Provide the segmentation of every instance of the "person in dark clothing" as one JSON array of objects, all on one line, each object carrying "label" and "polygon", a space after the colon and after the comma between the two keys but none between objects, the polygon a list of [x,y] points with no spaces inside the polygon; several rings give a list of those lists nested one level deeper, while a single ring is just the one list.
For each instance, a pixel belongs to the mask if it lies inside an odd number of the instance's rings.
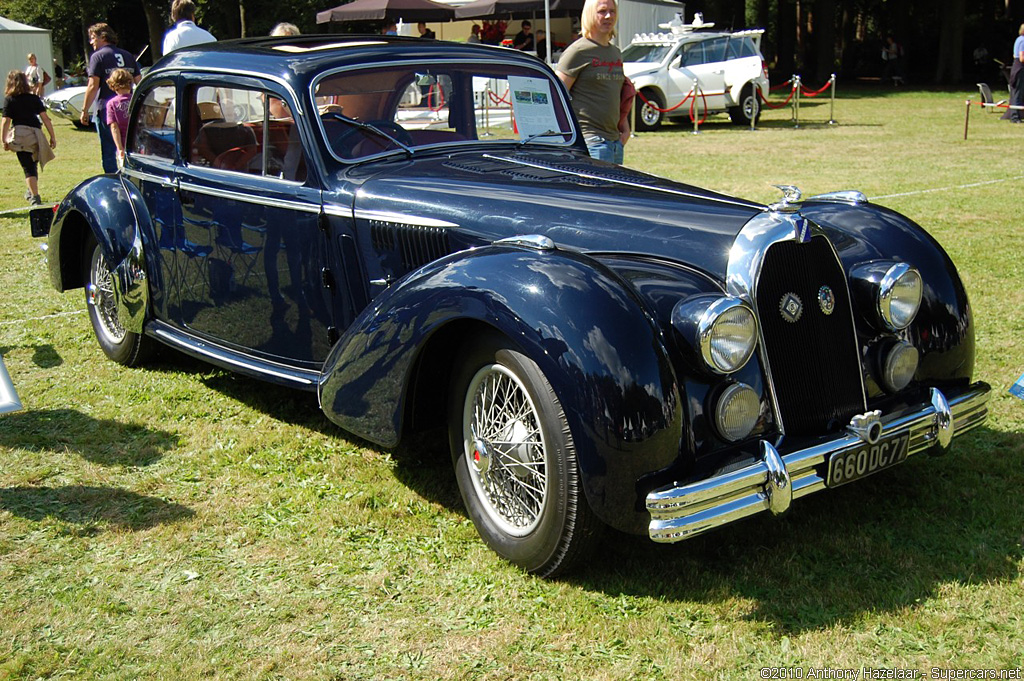
[{"label": "person in dark clothing", "polygon": [[434,31],[430,29],[426,26],[425,22],[419,22],[417,27],[421,38],[428,39],[436,39],[436,35]]},{"label": "person in dark clothing", "polygon": [[533,26],[530,21],[523,20],[521,24],[521,31],[514,36],[512,47],[522,51],[535,52],[535,38],[531,31]]},{"label": "person in dark clothing", "polygon": [[106,23],[98,23],[89,27],[89,40],[95,51],[90,57],[88,69],[88,82],[80,121],[84,125],[89,124],[90,109],[94,101],[98,99],[98,114],[94,119],[101,146],[102,169],[106,173],[113,173],[117,171],[117,150],[104,114],[107,100],[111,99],[115,94],[107,84],[107,80],[116,68],[126,68],[131,74],[136,85],[141,78],[141,71],[131,53],[118,47],[116,34]]},{"label": "person in dark clothing", "polygon": [[[27,188],[26,198],[34,205],[39,205],[41,201],[38,188],[38,165],[46,163],[54,157],[52,150],[56,147],[56,140],[52,124],[46,112],[46,108],[41,99],[30,91],[28,80],[22,71],[13,70],[7,75],[2,122],[0,126],[0,137],[3,141],[3,150],[15,152],[24,172]],[[47,146],[41,130],[44,123],[49,136],[49,145]]]}]

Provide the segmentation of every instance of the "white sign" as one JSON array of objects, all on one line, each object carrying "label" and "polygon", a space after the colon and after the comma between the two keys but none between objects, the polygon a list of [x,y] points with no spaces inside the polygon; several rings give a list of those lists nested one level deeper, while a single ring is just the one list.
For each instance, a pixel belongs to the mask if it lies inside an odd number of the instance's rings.
[{"label": "white sign", "polygon": [[555,113],[550,84],[547,79],[516,76],[509,75],[508,80],[511,100],[519,139],[524,140],[536,136],[542,136],[546,133],[559,134],[559,127]]}]

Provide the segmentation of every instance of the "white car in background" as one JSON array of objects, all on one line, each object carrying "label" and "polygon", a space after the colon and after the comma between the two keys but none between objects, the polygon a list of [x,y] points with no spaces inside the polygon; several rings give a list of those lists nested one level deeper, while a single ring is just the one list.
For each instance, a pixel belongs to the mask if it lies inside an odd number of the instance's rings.
[{"label": "white car in background", "polygon": [[[80,120],[81,113],[85,98],[86,86],[70,86],[55,91],[44,97],[44,102],[50,115],[71,121],[78,129],[92,129],[91,119],[89,125],[83,125]],[[90,114],[95,114],[94,109]]]},{"label": "white car in background", "polygon": [[[623,52],[624,71],[642,97],[637,100],[636,131],[649,131],[657,129],[665,119],[689,119],[695,97],[694,115],[728,112],[734,124],[747,125],[760,113],[757,91],[763,96],[767,96],[769,85],[767,69],[760,50],[760,43],[764,29],[754,29],[731,32],[720,32],[704,30],[714,24],[703,24],[698,16],[690,26],[677,21],[661,25],[669,31],[655,34],[638,34]],[[667,111],[689,97],[687,101],[671,111]]]}]

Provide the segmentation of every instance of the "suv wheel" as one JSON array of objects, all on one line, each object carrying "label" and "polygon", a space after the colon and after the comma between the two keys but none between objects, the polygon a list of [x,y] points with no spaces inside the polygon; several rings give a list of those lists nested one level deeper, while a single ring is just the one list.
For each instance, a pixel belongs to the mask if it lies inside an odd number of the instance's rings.
[{"label": "suv wheel", "polygon": [[661,111],[665,106],[664,100],[660,94],[654,90],[649,88],[644,88],[640,92],[643,97],[640,101],[641,105],[636,118],[635,124],[637,132],[653,131],[659,128],[665,117],[664,111]]},{"label": "suv wheel", "polygon": [[753,85],[749,83],[742,87],[739,106],[729,107],[729,114],[733,124],[750,126],[752,117],[756,116],[759,120],[761,108],[760,102],[758,102],[755,89]]}]

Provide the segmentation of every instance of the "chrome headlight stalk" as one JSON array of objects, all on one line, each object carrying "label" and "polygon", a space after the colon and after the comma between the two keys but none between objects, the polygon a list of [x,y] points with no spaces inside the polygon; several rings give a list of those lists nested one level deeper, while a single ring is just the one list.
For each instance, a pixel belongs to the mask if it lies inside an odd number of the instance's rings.
[{"label": "chrome headlight stalk", "polygon": [[880,261],[857,266],[851,272],[851,279],[861,305],[873,311],[869,321],[883,329],[895,332],[904,330],[912,323],[920,308],[923,294],[923,280],[917,269],[907,263],[887,261]]},{"label": "chrome headlight stalk", "polygon": [[755,349],[758,336],[757,322],[752,308],[740,299],[732,296],[710,294],[690,297],[679,301],[672,310],[671,324],[696,352],[707,368],[716,374],[730,374],[742,368],[750,359]]}]

